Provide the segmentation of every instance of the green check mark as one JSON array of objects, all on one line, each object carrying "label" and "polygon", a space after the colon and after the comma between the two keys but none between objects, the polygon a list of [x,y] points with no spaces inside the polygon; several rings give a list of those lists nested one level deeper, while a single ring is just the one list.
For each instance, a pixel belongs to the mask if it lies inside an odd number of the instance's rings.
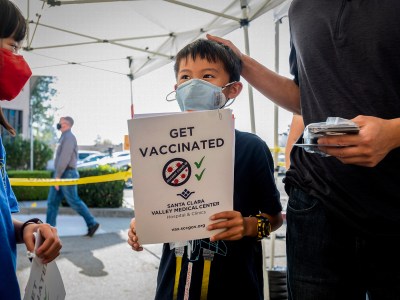
[{"label": "green check mark", "polygon": [[199,169],[200,168],[205,157],[204,155],[203,158],[199,161],[201,162],[194,162],[195,166]]},{"label": "green check mark", "polygon": [[203,169],[201,173],[199,174],[195,174],[195,178],[196,177],[198,181],[200,181],[202,177],[204,172],[206,169]]}]

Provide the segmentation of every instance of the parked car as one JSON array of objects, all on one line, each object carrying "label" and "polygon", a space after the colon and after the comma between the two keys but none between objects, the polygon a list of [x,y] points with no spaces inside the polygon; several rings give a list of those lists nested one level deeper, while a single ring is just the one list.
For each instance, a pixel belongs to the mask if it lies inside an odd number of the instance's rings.
[{"label": "parked car", "polygon": [[109,157],[109,155],[105,153],[98,153],[100,154],[95,153],[88,156],[82,160],[78,161],[78,165],[90,162],[94,162],[99,160],[105,157]]},{"label": "parked car", "polygon": [[125,151],[121,151],[113,152],[112,154],[112,158],[122,157],[126,156],[127,157],[129,156],[130,158],[130,151],[129,151],[123,150]]},{"label": "parked car", "polygon": [[90,155],[95,154],[100,154],[102,153],[98,151],[88,150],[78,150],[78,162],[77,162],[78,164],[84,159]]},{"label": "parked car", "polygon": [[[128,151],[126,156],[125,154],[115,157],[109,157],[108,155],[98,160],[80,164],[76,166],[79,169],[92,168],[96,168],[103,165],[109,165],[124,171],[130,169],[131,165],[130,154]],[[125,183],[125,187],[128,188],[132,188],[132,180],[130,177]]]},{"label": "parked car", "polygon": [[[130,170],[131,166],[131,163],[130,156],[129,154],[128,158],[125,156],[119,157],[113,160],[110,160],[108,164],[113,167],[117,168],[121,170],[126,171]],[[133,187],[132,178],[130,178],[126,181],[125,182],[125,188],[131,188]]]}]

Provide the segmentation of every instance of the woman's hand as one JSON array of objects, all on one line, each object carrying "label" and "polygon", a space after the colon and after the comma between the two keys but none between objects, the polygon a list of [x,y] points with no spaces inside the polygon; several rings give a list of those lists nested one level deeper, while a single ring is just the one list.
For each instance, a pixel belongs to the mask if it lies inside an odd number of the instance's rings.
[{"label": "woman's hand", "polygon": [[32,223],[25,226],[23,233],[23,240],[25,244],[28,251],[34,252],[35,242],[35,237],[33,233],[39,231],[42,238],[43,242],[36,251],[36,256],[40,258],[43,264],[46,264],[52,261],[60,255],[60,251],[62,247],[61,241],[58,235],[56,228],[51,226],[48,224],[36,224]]}]

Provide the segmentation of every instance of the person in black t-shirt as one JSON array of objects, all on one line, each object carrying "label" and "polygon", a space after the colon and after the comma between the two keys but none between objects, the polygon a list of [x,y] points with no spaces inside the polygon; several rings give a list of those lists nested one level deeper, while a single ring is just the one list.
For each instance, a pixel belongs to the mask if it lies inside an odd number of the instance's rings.
[{"label": "person in black t-shirt", "polygon": [[286,174],[285,188],[289,196],[287,211],[287,243],[288,285],[289,299],[303,300],[316,299],[364,299],[367,292],[370,299],[400,299],[400,195],[399,191],[400,149],[400,35],[399,0],[370,1],[352,0],[331,1],[309,0],[292,0],[289,12],[291,40],[290,68],[294,78],[290,79],[275,73],[248,56],[243,54],[229,41],[216,37],[209,38],[227,45],[240,56],[243,64],[242,76],[260,92],[280,106],[302,115],[305,127],[311,123],[324,122],[329,117],[339,117],[352,120],[361,128],[358,134],[320,137],[317,143],[331,146],[318,148],[331,156],[324,157],[297,147],[291,151],[291,165]]},{"label": "person in black t-shirt", "polygon": [[[235,130],[234,198],[234,211],[221,212],[214,215],[212,219],[221,221],[208,226],[209,231],[219,228],[226,229],[208,239],[196,240],[179,243],[164,244],[157,281],[156,299],[235,299],[264,299],[263,290],[263,274],[262,249],[260,239],[269,235],[270,231],[275,230],[282,225],[281,205],[273,174],[273,162],[271,154],[265,142],[256,135]],[[234,99],[240,92],[243,85],[239,82],[241,65],[238,57],[227,47],[215,42],[201,39],[186,46],[177,54],[175,66],[177,81],[176,98],[182,111],[192,110],[217,109],[223,108],[228,99]],[[135,220],[133,219],[130,226],[128,244],[136,251],[143,250],[135,230]],[[185,87],[192,85],[192,89],[189,93]],[[266,225],[264,233],[259,229]]]}]

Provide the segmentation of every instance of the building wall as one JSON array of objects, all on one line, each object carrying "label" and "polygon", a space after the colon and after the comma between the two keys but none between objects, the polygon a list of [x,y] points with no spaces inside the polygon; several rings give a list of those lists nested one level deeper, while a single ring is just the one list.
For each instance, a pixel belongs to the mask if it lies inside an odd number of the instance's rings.
[{"label": "building wall", "polygon": [[14,100],[10,101],[2,101],[1,100],[0,105],[2,108],[18,110],[22,110],[22,134],[23,138],[28,139],[30,135],[29,126],[29,109],[30,87],[30,81],[28,81],[21,92]]}]

